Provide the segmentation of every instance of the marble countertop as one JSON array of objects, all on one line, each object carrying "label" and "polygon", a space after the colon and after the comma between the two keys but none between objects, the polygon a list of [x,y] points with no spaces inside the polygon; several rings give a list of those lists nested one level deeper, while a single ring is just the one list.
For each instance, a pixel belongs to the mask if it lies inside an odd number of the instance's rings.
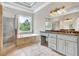
[{"label": "marble countertop", "polygon": [[79,33],[70,33],[58,32],[52,32],[54,31],[50,32],[41,31],[41,33],[48,33],[55,34],[59,34],[68,35],[79,36]]}]

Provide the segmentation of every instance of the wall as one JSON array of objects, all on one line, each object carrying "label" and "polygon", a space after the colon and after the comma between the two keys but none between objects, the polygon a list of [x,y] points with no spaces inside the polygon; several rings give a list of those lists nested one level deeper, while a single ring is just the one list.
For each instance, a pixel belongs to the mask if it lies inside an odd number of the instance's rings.
[{"label": "wall", "polygon": [[50,11],[55,8],[58,8],[62,6],[68,6],[66,7],[70,8],[72,3],[67,3],[63,2],[63,3],[58,2],[55,2],[51,3],[46,6],[34,14],[34,33],[38,33],[39,35],[40,31],[44,31],[45,29],[44,20],[45,22],[45,17],[49,16]]},{"label": "wall", "polygon": [[58,8],[64,5],[69,5],[71,3],[60,3],[55,2],[51,3],[46,6],[34,14],[34,33],[38,33],[39,35],[40,31],[44,31],[45,29],[44,20],[45,22],[45,17],[49,16],[51,10],[58,7]]},{"label": "wall", "polygon": [[[77,27],[78,23],[79,12],[75,13],[74,13],[66,15],[59,19],[61,20],[60,23],[60,29],[63,29],[61,28],[65,29],[64,26],[65,25],[72,24],[72,27],[69,26],[65,28],[71,28],[72,29],[79,30],[79,26],[78,25]],[[67,23],[66,21],[64,24],[63,20],[64,21],[68,18],[72,19]]]},{"label": "wall", "polygon": [[75,21],[75,27],[76,31],[79,31],[79,18],[78,16],[77,21]]},{"label": "wall", "polygon": [[[63,6],[64,5],[68,7],[68,8],[72,7],[71,4],[73,5],[75,4],[69,3],[60,3],[54,2],[56,3],[51,3],[43,8],[37,12],[33,14],[22,11],[14,10],[15,9],[5,8],[4,11],[4,16],[10,17],[14,17],[14,15],[26,15],[33,16],[33,29],[35,34],[39,34],[41,32],[39,31],[44,31],[45,29],[45,22],[44,24],[45,20],[45,17],[48,16],[49,16],[50,11],[54,8]],[[72,15],[72,17],[73,17],[73,16]]]},{"label": "wall", "polygon": [[14,19],[16,19],[15,22],[16,26],[15,24],[15,28],[17,28],[17,19],[19,15],[26,16],[32,16],[33,14],[32,13],[28,13],[26,10],[26,12],[14,9],[8,7],[4,7],[3,10],[3,16],[6,17]]},{"label": "wall", "polygon": [[45,17],[48,16],[49,13],[52,8],[52,5],[51,7],[52,4],[50,4],[48,5],[39,11],[34,14],[34,33],[40,34],[39,33],[41,32],[39,31],[44,31],[45,29],[44,20],[45,22]]},{"label": "wall", "polygon": [[[59,7],[64,5],[68,7],[68,8],[72,8],[73,5],[74,7],[74,2],[73,4],[71,3],[52,3],[48,5],[39,11],[34,14],[34,33],[38,33],[39,35],[40,31],[45,31],[45,22],[44,24],[45,20],[45,17],[49,16],[50,11],[54,8]],[[76,21],[76,18],[79,17],[79,13],[77,11],[77,14],[75,13],[76,14],[66,15],[66,17],[64,16],[60,18],[57,19],[62,20],[63,20],[67,18],[72,18]],[[76,30],[76,24],[75,26],[76,23],[75,21],[73,26]],[[58,28],[61,29],[63,27],[61,26]],[[56,20],[54,19],[53,19],[52,20]],[[56,29],[58,29],[57,27]],[[54,21],[52,21],[52,22],[53,22]],[[63,24],[62,23],[62,25],[63,25]],[[78,26],[77,25],[77,27],[78,27]]]},{"label": "wall", "polygon": [[44,21],[46,20],[44,20],[46,16],[48,16],[49,13],[52,8],[52,6],[49,6],[53,4],[49,4],[49,5],[39,11],[34,14],[31,14],[26,12],[16,10],[9,8],[4,8],[4,16],[8,17],[12,17],[11,18],[15,16],[16,15],[27,15],[32,16],[33,15],[33,27],[34,25],[33,30],[35,34],[39,34],[41,32],[39,31],[45,30],[44,25]]}]

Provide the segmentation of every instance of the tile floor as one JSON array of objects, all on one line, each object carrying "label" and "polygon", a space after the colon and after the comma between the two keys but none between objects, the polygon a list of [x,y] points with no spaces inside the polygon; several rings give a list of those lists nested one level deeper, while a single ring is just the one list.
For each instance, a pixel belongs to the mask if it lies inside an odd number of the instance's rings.
[{"label": "tile floor", "polygon": [[14,50],[13,52],[7,55],[8,56],[61,56],[61,55],[53,51],[47,47],[40,45],[40,43],[35,43],[37,44],[34,44],[30,46],[19,49]]}]

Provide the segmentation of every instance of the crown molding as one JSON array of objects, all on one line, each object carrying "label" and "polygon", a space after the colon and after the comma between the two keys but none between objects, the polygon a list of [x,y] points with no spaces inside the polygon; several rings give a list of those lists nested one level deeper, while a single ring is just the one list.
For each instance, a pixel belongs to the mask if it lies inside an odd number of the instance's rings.
[{"label": "crown molding", "polygon": [[45,3],[41,6],[39,7],[35,10],[32,12],[35,13],[37,12],[46,6],[52,2],[47,2]]},{"label": "crown molding", "polygon": [[22,11],[30,13],[36,13],[37,12],[52,2],[48,2],[44,3],[44,4],[39,6],[39,7],[36,8],[38,9],[33,10],[30,8],[24,7],[15,3],[2,3],[4,7],[5,9],[5,7],[10,8],[11,8]]},{"label": "crown molding", "polygon": [[1,3],[3,4],[3,8],[6,8],[4,7],[9,8],[10,8],[21,11],[30,13],[34,13],[32,12],[34,11],[29,8],[25,8],[19,5],[12,3]]}]

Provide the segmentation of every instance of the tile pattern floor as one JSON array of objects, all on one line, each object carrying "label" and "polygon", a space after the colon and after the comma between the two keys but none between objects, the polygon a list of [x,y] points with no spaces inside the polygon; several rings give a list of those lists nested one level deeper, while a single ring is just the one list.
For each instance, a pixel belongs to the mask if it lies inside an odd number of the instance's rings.
[{"label": "tile pattern floor", "polygon": [[20,49],[16,49],[18,50],[14,51],[14,54],[12,55],[11,54],[7,56],[62,56],[61,55],[53,51],[47,47],[43,46],[39,43],[35,43],[37,44],[34,44],[30,46]]}]

